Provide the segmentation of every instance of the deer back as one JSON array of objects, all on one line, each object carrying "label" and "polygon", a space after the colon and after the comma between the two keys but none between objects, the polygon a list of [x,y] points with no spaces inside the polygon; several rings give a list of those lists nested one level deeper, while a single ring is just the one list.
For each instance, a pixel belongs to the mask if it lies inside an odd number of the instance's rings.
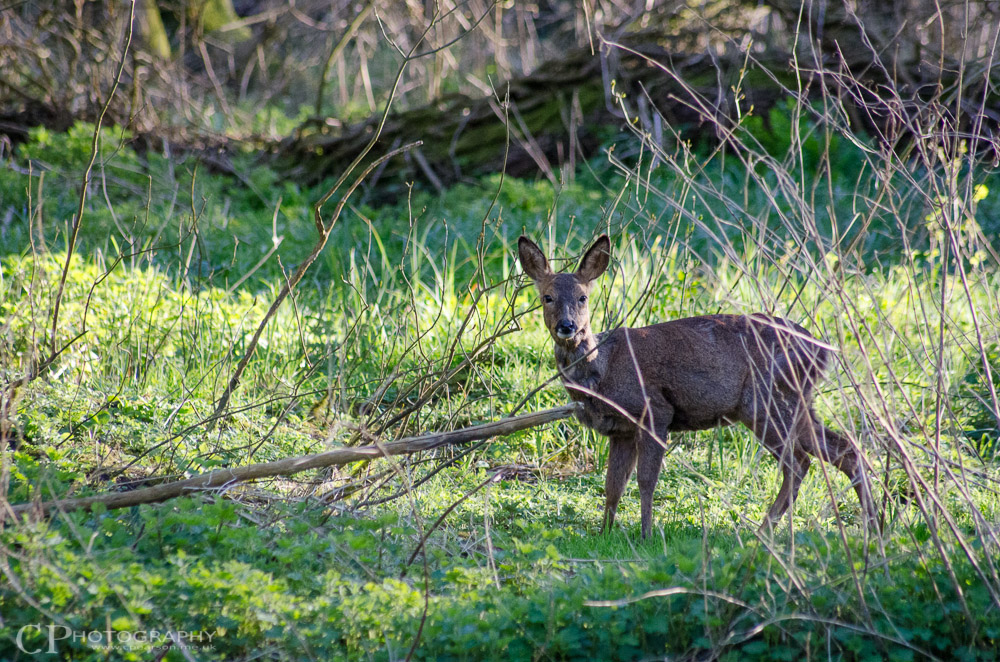
[{"label": "deer back", "polygon": [[[645,408],[660,401],[672,407],[671,430],[697,430],[737,420],[756,402],[763,402],[779,392],[784,396],[795,394],[807,401],[826,364],[827,354],[802,327],[786,320],[760,315],[715,315],[686,318],[640,328],[620,328],[600,335],[587,361],[576,352],[556,350],[557,365],[571,395],[594,409],[590,419],[641,417]],[[623,428],[623,421],[583,421],[598,430]]]}]

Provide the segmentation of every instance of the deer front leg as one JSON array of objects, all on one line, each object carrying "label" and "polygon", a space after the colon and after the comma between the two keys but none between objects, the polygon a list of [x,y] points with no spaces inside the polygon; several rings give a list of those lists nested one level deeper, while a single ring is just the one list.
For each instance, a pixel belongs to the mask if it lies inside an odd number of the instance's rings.
[{"label": "deer front leg", "polygon": [[609,438],[609,454],[607,466],[605,489],[606,500],[602,528],[602,533],[609,533],[614,523],[617,509],[629,477],[636,465],[637,455],[636,437],[634,433],[613,434]]},{"label": "deer front leg", "polygon": [[661,468],[665,449],[664,445],[647,432],[641,432],[639,442],[639,453],[637,475],[641,504],[641,535],[644,540],[650,535],[652,527],[652,515],[653,497]]}]

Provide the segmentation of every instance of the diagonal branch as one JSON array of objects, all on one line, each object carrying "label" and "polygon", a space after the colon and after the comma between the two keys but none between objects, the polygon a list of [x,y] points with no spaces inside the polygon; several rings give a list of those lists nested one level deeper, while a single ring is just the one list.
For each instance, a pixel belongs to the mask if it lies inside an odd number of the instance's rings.
[{"label": "diagonal branch", "polygon": [[298,283],[323,249],[347,201],[355,190],[374,169],[393,156],[423,144],[420,140],[391,151],[368,166],[341,198],[329,222],[323,221],[322,208],[347,180],[378,142],[390,112],[406,67],[412,61],[426,55],[416,51],[436,23],[433,19],[405,56],[399,67],[377,127],[363,149],[355,157],[332,187],[313,205],[314,221],[319,237],[311,253],[300,265],[291,278],[287,279],[255,333],[217,404],[209,426],[213,427],[227,407],[232,394],[238,386],[243,373],[254,353],[260,337],[268,323],[283,301]]},{"label": "diagonal branch", "polygon": [[227,407],[233,391],[238,387],[241,377],[254,353],[260,338],[269,322],[283,302],[301,280],[309,268],[319,255],[325,246],[333,227],[349,197],[371,172],[382,163],[396,155],[423,143],[418,141],[391,151],[370,164],[354,182],[340,201],[329,224],[324,223],[321,216],[321,208],[336,187],[320,200],[315,207],[315,218],[319,237],[308,257],[301,263],[291,278],[285,279],[279,292],[252,337],[244,354],[233,373],[225,390],[217,404],[209,425],[213,427]]}]

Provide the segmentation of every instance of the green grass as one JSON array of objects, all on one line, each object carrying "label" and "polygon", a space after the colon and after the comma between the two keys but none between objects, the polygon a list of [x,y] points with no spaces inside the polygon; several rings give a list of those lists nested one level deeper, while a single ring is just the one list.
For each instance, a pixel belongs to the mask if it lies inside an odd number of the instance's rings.
[{"label": "green grass", "polygon": [[[13,443],[4,448],[0,485],[7,503],[127,489],[144,481],[314,452],[334,446],[464,426],[566,401],[554,374],[550,347],[530,290],[517,291],[514,240],[526,231],[559,257],[577,256],[598,230],[612,231],[616,263],[594,298],[597,325],[642,324],[705,312],[766,310],[797,320],[841,350],[817,401],[822,418],[858,439],[869,457],[879,502],[888,505],[884,539],[864,539],[856,499],[843,477],[814,468],[802,489],[791,524],[771,537],[754,533],[779,484],[777,466],[742,427],[676,437],[656,490],[654,535],[639,541],[637,488],[629,484],[614,532],[599,536],[607,442],[568,420],[494,440],[470,454],[459,448],[295,476],[127,510],[67,513],[6,523],[0,534],[0,658],[28,659],[19,649],[47,648],[48,625],[73,631],[210,632],[212,644],[192,650],[198,659],[404,659],[416,641],[412,659],[643,659],[662,656],[733,659],[994,659],[1000,632],[996,430],[985,365],[998,380],[1000,270],[985,237],[996,236],[1000,185],[982,168],[883,156],[862,140],[801,127],[805,143],[790,141],[793,124],[778,112],[768,125],[749,120],[739,139],[766,166],[746,167],[731,154],[677,150],[647,178],[648,161],[626,155],[617,168],[596,163],[563,188],[499,177],[377,206],[374,198],[348,206],[319,262],[270,323],[223,420],[206,421],[286,273],[304,258],[314,240],[310,204],[322,194],[247,165],[243,183],[153,154],[141,158],[107,130],[61,308],[56,347],[81,334],[38,380],[8,393]],[[0,259],[0,375],[5,383],[48,354],[52,310],[90,131],[81,125],[65,136],[38,132],[0,172]],[[106,651],[80,638],[57,642],[59,659],[148,659],[158,641]],[[961,220],[945,255],[941,226]],[[500,468],[510,477],[476,490]],[[935,196],[943,188],[957,192],[946,206]],[[418,554],[420,538],[447,512]]]}]

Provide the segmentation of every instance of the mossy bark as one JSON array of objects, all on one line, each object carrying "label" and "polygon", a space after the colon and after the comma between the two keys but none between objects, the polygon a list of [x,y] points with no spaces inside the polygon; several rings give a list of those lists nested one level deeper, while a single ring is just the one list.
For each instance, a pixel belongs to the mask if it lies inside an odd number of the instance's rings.
[{"label": "mossy bark", "polygon": [[250,38],[252,33],[248,27],[243,26],[219,32],[223,28],[237,22],[239,17],[234,8],[232,0],[189,0],[188,13],[200,27],[203,33],[218,33],[217,36],[233,44],[239,43]]},{"label": "mossy bark", "polygon": [[138,6],[138,19],[140,34],[147,50],[158,57],[165,60],[171,57],[171,47],[156,0],[141,0]]}]

